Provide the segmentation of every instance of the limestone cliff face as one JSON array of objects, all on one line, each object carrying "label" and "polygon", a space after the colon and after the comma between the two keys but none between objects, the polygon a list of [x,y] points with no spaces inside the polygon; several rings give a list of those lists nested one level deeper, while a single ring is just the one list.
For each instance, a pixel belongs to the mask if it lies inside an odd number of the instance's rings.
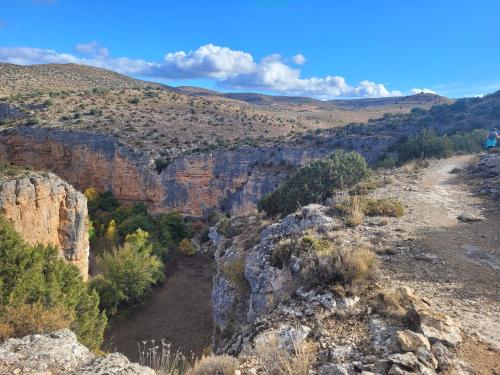
[{"label": "limestone cliff face", "polygon": [[0,215],[6,218],[28,243],[34,244],[38,243],[55,245],[59,248],[61,257],[68,262],[77,266],[85,279],[87,279],[88,271],[89,244],[87,222],[87,202],[85,196],[76,190],[69,184],[53,174],[47,173],[26,172],[20,175],[11,177],[0,177]]},{"label": "limestone cliff face", "polygon": [[0,157],[18,165],[27,165],[37,169],[48,170],[57,174],[80,190],[91,187],[101,191],[109,190],[122,201],[141,201],[147,204],[152,212],[162,212],[174,209],[191,216],[202,216],[213,208],[220,208],[232,214],[244,214],[254,209],[261,196],[274,190],[295,168],[312,160],[324,157],[338,148],[360,151],[368,160],[376,160],[387,148],[388,140],[381,132],[362,136],[345,134],[325,136],[320,142],[290,143],[277,146],[243,147],[231,150],[222,150],[211,153],[184,156],[176,160],[159,174],[155,171],[152,160],[144,154],[122,147],[112,136],[32,127],[18,127],[0,132]]}]

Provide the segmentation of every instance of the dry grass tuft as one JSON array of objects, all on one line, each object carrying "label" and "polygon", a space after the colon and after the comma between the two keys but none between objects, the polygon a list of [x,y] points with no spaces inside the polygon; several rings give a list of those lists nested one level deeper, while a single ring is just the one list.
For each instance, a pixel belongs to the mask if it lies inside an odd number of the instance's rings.
[{"label": "dry grass tuft", "polygon": [[294,343],[294,351],[290,352],[280,347],[278,338],[274,335],[269,336],[257,342],[255,349],[258,358],[262,364],[263,368],[263,374],[270,375],[308,375],[310,367],[314,360],[317,348],[314,344],[308,341],[303,341]]},{"label": "dry grass tuft", "polygon": [[222,271],[233,287],[237,287],[241,290],[245,290],[249,287],[247,279],[245,277],[245,257],[240,255],[234,258],[226,260],[222,265]]},{"label": "dry grass tuft", "polygon": [[233,357],[226,355],[209,355],[211,356],[203,357],[196,362],[191,370],[186,373],[189,375],[234,375],[238,367],[239,363],[237,359]]}]

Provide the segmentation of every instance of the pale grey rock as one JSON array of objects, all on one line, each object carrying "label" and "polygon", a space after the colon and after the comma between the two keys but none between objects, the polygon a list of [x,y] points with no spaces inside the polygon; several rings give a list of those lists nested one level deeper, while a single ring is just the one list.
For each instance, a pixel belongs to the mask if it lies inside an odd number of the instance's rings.
[{"label": "pale grey rock", "polygon": [[93,356],[86,347],[78,343],[77,339],[75,334],[69,330],[65,329],[48,334],[38,334],[26,336],[22,338],[11,338],[0,344],[0,373],[8,374],[10,370],[13,374],[15,369],[22,369],[21,373],[36,374],[57,374],[72,370],[81,362],[91,359]]},{"label": "pale grey rock", "polygon": [[320,366],[318,371],[318,375],[350,375],[350,374],[349,370],[345,367],[341,365],[337,364],[327,364],[329,365],[324,365]]},{"label": "pale grey rock", "polygon": [[49,334],[40,334],[30,335],[17,339],[9,339],[0,344],[0,374],[5,375],[17,374],[22,375],[153,375],[156,373],[151,369],[131,362],[121,354],[115,353],[97,357],[90,352],[87,348],[79,343],[74,333],[67,329],[63,329]]},{"label": "pale grey rock", "polygon": [[147,367],[145,367],[135,363],[131,363],[126,357],[119,353],[113,353],[108,355],[94,358],[91,360],[81,364],[72,372],[67,375],[155,375],[155,371]]},{"label": "pale grey rock", "polygon": [[400,331],[396,332],[396,339],[398,343],[403,351],[409,351],[414,352],[423,347],[430,351],[430,345],[429,341],[426,337],[421,334],[409,330]]}]

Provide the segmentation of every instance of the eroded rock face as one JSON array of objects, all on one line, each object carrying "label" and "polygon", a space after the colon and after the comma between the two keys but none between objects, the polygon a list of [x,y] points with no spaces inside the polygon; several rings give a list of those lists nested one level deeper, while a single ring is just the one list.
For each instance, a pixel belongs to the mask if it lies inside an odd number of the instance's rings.
[{"label": "eroded rock face", "polygon": [[34,127],[18,127],[0,132],[0,157],[17,165],[30,166],[38,170],[48,170],[57,174],[82,191],[89,186],[101,191],[110,190],[120,200],[146,203],[152,212],[162,212],[175,209],[188,216],[201,216],[216,207],[234,215],[245,214],[254,209],[262,196],[273,191],[295,168],[312,160],[325,157],[337,148],[360,151],[368,160],[376,160],[386,149],[389,141],[381,135],[369,136],[362,139],[357,136],[328,137],[323,144],[286,144],[282,146],[242,147],[231,150],[222,150],[180,157],[158,174],[154,167],[154,161],[143,153],[120,146],[112,136]]},{"label": "eroded rock face", "polygon": [[109,374],[132,375],[152,375],[156,373],[151,369],[131,362],[121,354],[115,353],[97,357],[77,341],[75,334],[69,330],[65,329],[48,334],[38,334],[26,336],[20,339],[12,338],[0,344],[0,374],[47,375],[84,375],[97,374],[102,375]]},{"label": "eroded rock face", "polygon": [[68,262],[77,266],[85,279],[87,279],[89,250],[87,209],[87,201],[84,195],[76,190],[69,184],[53,174],[49,173],[39,173],[29,172],[17,176],[0,178],[0,214],[13,225],[14,229],[19,232],[24,240],[32,244],[41,243],[46,245],[51,244],[59,248],[61,257]]}]

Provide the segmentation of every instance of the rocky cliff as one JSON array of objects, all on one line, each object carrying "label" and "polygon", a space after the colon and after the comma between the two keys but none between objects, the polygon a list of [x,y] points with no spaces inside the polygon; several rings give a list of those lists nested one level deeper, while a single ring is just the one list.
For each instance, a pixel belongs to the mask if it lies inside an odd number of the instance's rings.
[{"label": "rocky cliff", "polygon": [[76,190],[72,186],[55,175],[50,173],[26,172],[19,172],[16,174],[0,176],[0,214],[7,219],[28,243],[38,243],[55,245],[60,249],[61,257],[68,262],[77,266],[86,280],[88,271],[89,244],[87,226],[87,202],[85,196]]},{"label": "rocky cliff", "polygon": [[263,195],[272,191],[297,167],[314,159],[323,157],[337,148],[354,149],[360,152],[369,160],[376,160],[387,149],[388,141],[383,135],[330,135],[311,141],[254,147],[247,146],[229,150],[219,150],[209,153],[186,155],[177,159],[159,173],[154,169],[154,161],[143,153],[120,146],[112,136],[32,127],[18,127],[0,132],[0,157],[16,165],[27,165],[37,169],[50,170],[68,181],[81,191],[90,186],[100,191],[109,190],[122,201],[141,201],[147,204],[154,213],[176,209],[189,216],[201,216],[216,207],[232,214],[244,214],[255,208],[258,201]]}]

